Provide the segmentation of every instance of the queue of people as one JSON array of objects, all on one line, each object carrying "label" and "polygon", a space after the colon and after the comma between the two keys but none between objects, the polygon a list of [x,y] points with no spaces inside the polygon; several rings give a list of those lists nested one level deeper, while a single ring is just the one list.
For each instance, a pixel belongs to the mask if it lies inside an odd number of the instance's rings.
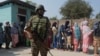
[{"label": "queue of people", "polygon": [[[94,48],[94,52],[95,56],[98,55],[98,49],[100,45],[100,21],[94,23],[92,30],[89,26],[89,22],[86,20],[84,21],[82,21],[81,24],[76,23],[78,22],[73,22],[70,27],[70,23],[71,23],[70,21],[66,21],[65,24],[60,25],[60,26],[59,28],[57,22],[54,22],[49,30],[50,35],[49,33],[48,38],[48,43],[47,43],[49,47],[49,48],[54,49],[70,50],[72,50],[76,52],[78,51],[82,51],[84,53],[88,53],[89,46],[92,44]],[[14,48],[18,46],[30,46],[30,40],[27,39],[27,37],[26,39],[24,34],[23,31],[25,29],[19,28],[20,24],[19,26],[15,23],[12,24],[12,27],[9,22],[4,23],[6,24],[4,27],[4,31],[2,27],[2,25],[4,24],[0,23],[0,48],[2,48],[2,44],[5,43],[5,48],[8,49],[9,49],[10,42],[12,42],[12,48]]]},{"label": "queue of people", "polygon": [[21,25],[22,26],[21,24],[13,23],[12,24],[12,25],[7,21],[4,26],[4,29],[3,27],[3,23],[0,23],[0,49],[1,49],[3,44],[5,43],[5,47],[6,49],[10,49],[10,42],[11,44],[11,48],[15,48],[21,46],[30,46],[30,42],[26,42],[29,41],[27,38],[25,38],[23,31],[24,33],[24,26],[22,29]]},{"label": "queue of people", "polygon": [[[60,27],[55,27],[57,26],[57,22],[54,22],[52,26],[53,38],[52,37],[53,40],[51,44],[51,48],[61,49],[66,50],[73,50],[77,52],[78,51],[82,51],[84,53],[88,53],[89,47],[91,44],[94,48],[94,52],[95,56],[98,55],[98,48],[100,44],[100,21],[98,21],[98,22],[93,24],[92,26],[94,27],[90,28],[89,26],[89,22],[86,20],[85,20],[81,22],[81,24],[76,23],[78,22],[73,22],[72,24],[70,21],[66,21],[64,25],[63,23]],[[70,24],[70,22],[71,23],[71,27]]]}]

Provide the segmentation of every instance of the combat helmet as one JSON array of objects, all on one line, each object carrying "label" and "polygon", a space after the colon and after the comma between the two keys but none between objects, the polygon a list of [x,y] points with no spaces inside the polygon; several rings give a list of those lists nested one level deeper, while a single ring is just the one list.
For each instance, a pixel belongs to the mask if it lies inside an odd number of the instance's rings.
[{"label": "combat helmet", "polygon": [[35,10],[36,13],[39,9],[46,11],[43,5],[38,5]]}]

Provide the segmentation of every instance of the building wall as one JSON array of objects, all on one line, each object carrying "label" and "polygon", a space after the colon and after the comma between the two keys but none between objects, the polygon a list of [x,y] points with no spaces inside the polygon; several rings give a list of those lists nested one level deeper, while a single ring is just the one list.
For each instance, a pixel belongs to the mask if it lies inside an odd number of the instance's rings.
[{"label": "building wall", "polygon": [[18,10],[18,6],[16,4],[12,4],[12,10],[11,14],[12,12],[11,16],[12,14],[11,18],[12,16],[11,22],[18,22],[17,18]]},{"label": "building wall", "polygon": [[5,5],[0,7],[0,22],[5,23],[7,21],[11,22],[11,4],[7,4]]},{"label": "building wall", "polygon": [[[85,19],[73,19],[71,20],[68,19],[64,20],[50,20],[51,24],[51,26],[54,22],[58,22],[59,24],[58,23],[59,28],[63,23],[64,25],[66,20],[67,22],[67,20],[71,22],[71,24],[70,25],[74,23],[75,22],[77,22],[80,26],[81,24],[81,22]],[[99,21],[100,21],[100,19],[88,19],[90,28],[92,28],[94,23],[94,22]]]},{"label": "building wall", "polygon": [[16,4],[10,4],[12,5],[12,9],[11,16],[12,14],[11,19],[12,17],[11,22],[13,23],[14,22],[18,22],[17,17],[18,16],[16,16],[18,12],[16,11],[18,11],[17,6]]},{"label": "building wall", "polygon": [[32,14],[30,13],[35,11],[35,7],[34,9],[27,8],[27,15],[26,22],[30,19],[31,15]]},{"label": "building wall", "polygon": [[27,13],[26,22],[27,22],[31,15],[31,11],[28,7],[27,9]]},{"label": "building wall", "polygon": [[28,20],[31,16],[31,11],[35,9],[26,8],[28,7],[23,7],[21,6],[16,4],[12,4],[12,22],[19,22],[17,15],[18,15],[18,8],[21,8],[26,9],[26,13],[27,11],[26,16],[26,23]]},{"label": "building wall", "polygon": [[4,27],[6,21],[9,21],[11,25],[14,21],[15,22],[19,23],[18,16],[17,18],[18,12],[18,8],[22,8],[26,9],[27,12],[26,17],[26,23],[31,16],[31,11],[35,11],[33,10],[36,8],[32,9],[25,7],[23,7],[19,5],[11,3],[1,6],[0,7],[0,22],[4,23],[3,24]]},{"label": "building wall", "polygon": [[[26,7],[23,7],[16,4],[12,4],[12,22],[20,23],[19,22],[19,20],[17,16],[18,16],[18,8],[21,8],[26,9]],[[27,15],[26,16],[27,18]]]}]

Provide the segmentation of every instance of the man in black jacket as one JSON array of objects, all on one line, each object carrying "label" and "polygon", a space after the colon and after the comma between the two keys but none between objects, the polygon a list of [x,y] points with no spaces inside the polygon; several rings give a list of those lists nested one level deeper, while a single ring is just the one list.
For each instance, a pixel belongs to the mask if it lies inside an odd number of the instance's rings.
[{"label": "man in black jacket", "polygon": [[99,55],[98,54],[98,47],[100,47],[100,21],[96,22],[95,21],[94,28],[94,43],[93,41],[94,48],[94,52],[95,56]]},{"label": "man in black jacket", "polygon": [[9,23],[10,22],[6,22],[6,25],[4,26],[5,36],[6,49],[9,49],[9,45],[11,40],[11,27]]}]

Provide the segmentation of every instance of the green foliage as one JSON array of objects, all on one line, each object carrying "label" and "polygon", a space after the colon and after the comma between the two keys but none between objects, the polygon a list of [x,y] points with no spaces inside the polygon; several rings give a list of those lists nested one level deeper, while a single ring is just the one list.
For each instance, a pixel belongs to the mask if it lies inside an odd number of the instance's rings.
[{"label": "green foliage", "polygon": [[90,3],[86,3],[84,0],[69,0],[64,4],[65,5],[61,7],[61,11],[59,12],[64,16],[62,17],[71,18],[77,19],[85,17],[89,18],[92,12],[92,7],[88,4]]},{"label": "green foliage", "polygon": [[57,20],[57,19],[56,15],[55,17],[51,17],[50,20]]},{"label": "green foliage", "polygon": [[99,12],[96,16],[96,19],[100,19],[100,14]]}]

